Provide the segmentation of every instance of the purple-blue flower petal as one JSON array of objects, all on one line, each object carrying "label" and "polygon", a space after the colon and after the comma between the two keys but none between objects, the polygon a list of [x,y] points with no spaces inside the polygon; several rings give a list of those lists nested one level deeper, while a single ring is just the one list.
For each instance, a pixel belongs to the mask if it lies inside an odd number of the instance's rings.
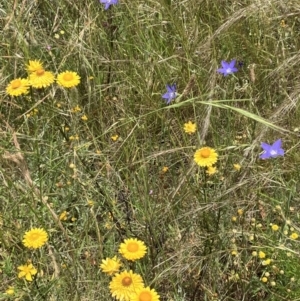
[{"label": "purple-blue flower petal", "polygon": [[281,139],[276,140],[273,144],[272,147],[273,148],[277,148],[275,149],[281,148],[281,143],[282,143]]},{"label": "purple-blue flower petal", "polygon": [[169,99],[169,92],[168,92],[164,94],[163,93],[162,98],[166,99]]},{"label": "purple-blue flower petal", "polygon": [[225,76],[226,76],[233,73],[238,71],[238,70],[235,66],[236,60],[233,60],[228,63],[227,62],[222,60],[221,62],[222,68],[217,69],[217,72],[221,73]]},{"label": "purple-blue flower petal", "polygon": [[266,143],[262,142],[261,145],[261,147],[264,149],[262,150],[269,151],[271,147],[272,146]]},{"label": "purple-blue flower petal", "polygon": [[104,9],[107,10],[110,6],[111,5],[118,4],[118,0],[100,0],[100,3],[105,4],[105,5]]},{"label": "purple-blue flower petal", "polygon": [[229,66],[230,68],[234,68],[236,61],[235,59],[233,60],[230,62],[229,61]]},{"label": "purple-blue flower petal", "polygon": [[174,92],[173,86],[169,85],[166,86],[167,90],[167,93],[171,93]]},{"label": "purple-blue flower petal", "polygon": [[229,68],[228,67],[228,63],[227,62],[222,60],[221,63],[223,69]]},{"label": "purple-blue flower petal", "polygon": [[271,145],[268,144],[263,142],[261,144],[262,149],[263,147],[264,152],[258,157],[262,159],[275,158],[279,156],[284,156],[284,151],[281,147],[281,143],[282,143],[281,139],[278,139]]},{"label": "purple-blue flower petal", "polygon": [[265,152],[258,157],[261,159],[266,159],[270,158],[270,154],[269,154],[266,152]]},{"label": "purple-blue flower petal", "polygon": [[167,100],[166,103],[167,104],[169,104],[175,97],[176,99],[176,84],[172,84],[174,85],[166,85],[167,92],[162,95],[162,98]]},{"label": "purple-blue flower petal", "polygon": [[285,154],[283,149],[279,149],[278,152],[279,157],[280,156],[284,156],[284,154]]}]

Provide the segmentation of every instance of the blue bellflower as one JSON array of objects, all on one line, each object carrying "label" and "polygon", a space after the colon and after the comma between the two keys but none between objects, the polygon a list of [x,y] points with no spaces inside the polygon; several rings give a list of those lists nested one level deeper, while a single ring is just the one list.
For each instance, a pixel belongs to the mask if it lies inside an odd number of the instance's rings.
[{"label": "blue bellflower", "polygon": [[281,147],[281,143],[282,143],[281,139],[278,139],[271,145],[268,144],[263,142],[261,143],[261,147],[262,147],[264,151],[260,156],[259,158],[264,159],[275,158],[278,156],[284,156],[284,151]]},{"label": "blue bellflower", "polygon": [[230,74],[234,74],[233,73],[238,71],[237,67],[236,69],[235,66],[236,60],[232,60],[232,61],[228,63],[225,61],[223,61],[221,62],[222,68],[220,68],[217,70],[218,72],[224,74],[222,75],[226,76]]},{"label": "blue bellflower", "polygon": [[100,0],[100,3],[105,4],[105,8],[103,9],[107,10],[110,6],[111,5],[113,5],[118,4],[118,0]]},{"label": "blue bellflower", "polygon": [[166,86],[167,90],[168,91],[164,94],[162,96],[163,99],[166,99],[166,104],[170,104],[171,101],[175,98],[176,98],[176,84],[172,84],[174,85],[168,85]]}]

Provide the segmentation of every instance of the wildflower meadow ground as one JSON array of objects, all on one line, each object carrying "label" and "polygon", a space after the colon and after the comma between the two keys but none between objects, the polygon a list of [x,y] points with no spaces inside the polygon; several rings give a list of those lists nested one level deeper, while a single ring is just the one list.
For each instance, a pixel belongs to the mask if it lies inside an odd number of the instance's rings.
[{"label": "wildflower meadow ground", "polygon": [[0,46],[0,180],[0,273],[1,279],[0,300],[61,301],[109,300],[126,301],[300,301],[300,184],[299,120],[300,71],[300,2],[296,0],[188,0],[94,0],[80,1],[58,0],[20,0],[0,2],[1,39]]}]

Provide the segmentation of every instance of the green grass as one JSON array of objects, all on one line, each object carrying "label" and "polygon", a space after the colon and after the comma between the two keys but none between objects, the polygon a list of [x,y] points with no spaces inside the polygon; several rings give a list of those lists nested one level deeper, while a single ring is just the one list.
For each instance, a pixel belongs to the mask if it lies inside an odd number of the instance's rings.
[{"label": "green grass", "polygon": [[[0,19],[2,38],[0,44],[1,75],[0,80],[1,107],[0,176],[0,213],[0,270],[2,279],[1,300],[112,300],[109,289],[110,277],[99,270],[102,259],[117,255],[120,243],[126,238],[135,237],[143,241],[148,249],[147,255],[135,263],[123,261],[123,268],[132,269],[143,277],[145,283],[157,291],[162,301],[232,300],[259,301],[300,300],[299,239],[292,240],[288,237],[294,232],[300,234],[299,211],[299,115],[300,5],[298,0],[183,1],[165,0],[123,1],[107,10],[97,0],[81,1],[58,0],[30,1],[23,0],[0,3]],[[33,59],[41,61],[54,74],[70,69],[81,76],[81,84],[74,89],[61,89],[56,84],[44,89],[32,89],[27,96],[11,97],[4,92],[11,79],[27,76],[26,65]],[[204,145],[212,147],[219,153],[218,173],[209,177],[193,160],[194,151]],[[22,241],[24,233],[33,227],[42,227],[48,232],[49,242],[40,249],[33,251],[24,247]],[[259,160],[260,142],[272,143],[281,137],[286,156],[267,160]],[[243,62],[238,72],[231,76],[224,77],[216,72],[222,60]],[[25,264],[29,259],[39,272],[32,283],[18,277],[18,266]],[[161,97],[167,84],[177,83],[178,96],[168,107]],[[184,132],[183,125],[190,120],[197,124],[197,132],[191,136]],[[261,259],[253,254],[262,250],[272,262],[264,267]],[[14,286],[15,294],[9,297],[5,292],[9,286]],[[59,216],[64,210],[68,213],[66,221],[60,221]],[[237,162],[242,166],[239,172],[232,167]],[[270,224],[279,225],[279,231],[273,231]],[[82,112],[71,112],[78,105]],[[270,273],[266,284],[261,280]],[[117,142],[110,138],[118,134]],[[80,119],[85,113],[87,121]],[[168,172],[161,171],[166,165]],[[89,207],[88,200],[95,202]]]}]

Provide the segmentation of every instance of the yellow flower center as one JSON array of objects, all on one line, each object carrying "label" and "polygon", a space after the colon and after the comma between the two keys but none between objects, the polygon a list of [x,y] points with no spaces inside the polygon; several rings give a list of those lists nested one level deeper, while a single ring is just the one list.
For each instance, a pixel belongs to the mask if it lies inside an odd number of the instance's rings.
[{"label": "yellow flower center", "polygon": [[15,89],[19,88],[22,84],[21,80],[17,79],[15,80],[11,83],[11,87],[14,89]]},{"label": "yellow flower center", "polygon": [[73,80],[73,75],[69,73],[65,74],[64,74],[63,78],[65,81],[69,81]]},{"label": "yellow flower center", "polygon": [[39,239],[40,235],[37,233],[32,233],[29,238],[30,240],[34,241],[38,239]]},{"label": "yellow flower center", "polygon": [[126,278],[125,276],[122,280],[122,285],[125,286],[130,286],[132,284],[132,280],[131,277],[126,276]]},{"label": "yellow flower center", "polygon": [[36,72],[36,75],[39,76],[43,76],[45,72],[45,70],[41,68],[42,69],[38,69]]},{"label": "yellow flower center", "polygon": [[139,301],[151,301],[152,299],[152,297],[150,293],[146,291],[145,292],[141,292],[139,295]]},{"label": "yellow flower center", "polygon": [[137,252],[139,248],[138,244],[135,242],[130,242],[127,246],[127,250],[130,252]]},{"label": "yellow flower center", "polygon": [[201,151],[200,153],[203,158],[209,158],[211,152],[210,149],[206,148],[202,150]]},{"label": "yellow flower center", "polygon": [[23,272],[26,274],[31,274],[31,267],[29,266],[24,266],[23,268]]}]

